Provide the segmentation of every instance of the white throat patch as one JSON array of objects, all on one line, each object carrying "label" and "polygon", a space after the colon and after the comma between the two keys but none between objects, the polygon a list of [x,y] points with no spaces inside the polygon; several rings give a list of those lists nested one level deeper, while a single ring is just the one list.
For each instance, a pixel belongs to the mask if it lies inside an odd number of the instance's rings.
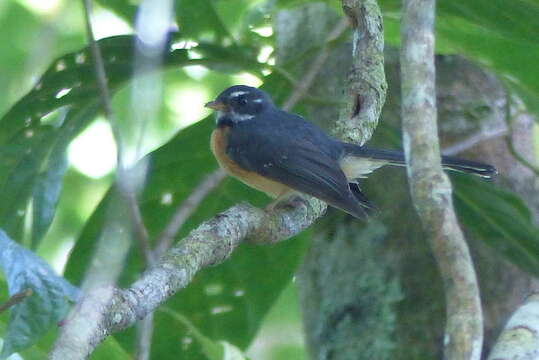
[{"label": "white throat patch", "polygon": [[255,117],[254,115],[248,114],[240,114],[233,111],[232,110],[231,115],[232,119],[237,122],[240,122],[249,120]]},{"label": "white throat patch", "polygon": [[226,113],[221,111],[217,111],[216,118],[216,123],[218,123],[221,118],[228,116],[234,122],[241,122],[249,120],[255,117],[254,115],[248,114],[239,114],[235,112]]}]

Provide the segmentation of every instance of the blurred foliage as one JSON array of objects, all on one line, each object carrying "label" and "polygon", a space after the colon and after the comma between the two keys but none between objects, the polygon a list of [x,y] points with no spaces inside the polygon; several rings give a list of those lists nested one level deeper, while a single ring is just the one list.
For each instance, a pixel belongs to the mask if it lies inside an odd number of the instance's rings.
[{"label": "blurred foliage", "polygon": [[[28,0],[0,2],[0,86],[5,90],[0,102],[0,205],[0,227],[15,241],[35,251],[61,271],[66,260],[65,277],[74,284],[80,285],[92,256],[95,240],[101,232],[110,195],[111,174],[95,181],[80,173],[67,160],[69,145],[99,114],[98,92],[86,43],[80,2],[59,1],[51,10],[39,10]],[[259,55],[274,45],[274,35],[261,35],[260,29],[270,27],[273,14],[280,9],[303,5],[310,0],[253,1],[243,0],[175,0],[174,6],[179,32],[172,34],[163,55],[163,78],[164,100],[155,119],[148,119],[144,151],[149,165],[144,188],[139,199],[145,223],[152,238],[159,234],[175,209],[208,172],[217,166],[208,149],[208,142],[213,122],[204,112],[198,112],[198,122],[173,135],[178,130],[189,125],[183,117],[185,107],[197,107],[184,95],[196,92],[209,99],[231,84],[255,78],[281,104],[293,88],[282,69],[271,65],[273,59],[258,61]],[[156,311],[152,359],[203,359],[235,347],[243,351],[250,345],[280,293],[290,281],[302,255],[308,236],[307,232],[296,238],[272,247],[243,245],[226,264],[202,271],[188,288],[167,302],[165,311]],[[465,2],[439,0],[438,4],[437,45],[438,52],[462,54],[493,71],[523,98],[530,109],[539,114],[539,74],[535,69],[539,51],[539,3],[531,0],[476,0]],[[519,266],[536,275],[539,261],[539,235],[528,210],[517,196],[491,184],[464,177],[456,177],[456,202],[461,220],[475,234]],[[113,105],[123,133],[130,134],[130,86],[135,60],[134,37],[112,31],[100,41],[110,86],[115,95]],[[204,200],[179,233],[178,240],[203,221],[241,199],[263,206],[265,197],[232,179],[227,179]],[[91,358],[127,359],[136,351],[134,330],[130,329],[108,339],[97,350]],[[125,22],[122,26],[134,28],[137,2],[125,0],[99,0],[96,15],[109,20],[112,12]],[[54,340],[56,329],[50,324],[29,336],[27,344],[37,344],[20,353],[27,359],[43,358]],[[398,45],[400,0],[381,0],[385,19],[387,43]],[[133,246],[120,280],[125,287],[145,269],[140,255]],[[296,345],[272,345],[272,359],[302,358],[303,350]],[[25,327],[29,319],[11,321],[4,313],[0,318],[0,328],[6,341],[18,334],[9,329]],[[46,301],[31,301],[35,317],[40,312],[57,320],[59,315],[52,315]],[[7,288],[14,289],[14,273],[8,273],[1,282],[1,300],[9,298]],[[306,53],[294,55],[298,60],[317,51],[321,44],[313,44]],[[281,324],[290,322],[286,311],[278,311]],[[297,300],[292,296],[280,308],[290,307]],[[58,277],[47,275],[52,285]],[[97,20],[95,27],[108,27]],[[14,307],[11,318],[18,318]],[[24,268],[14,267],[23,275]],[[294,110],[301,112],[301,103]],[[0,251],[5,256],[6,245]]]},{"label": "blurred foliage", "polygon": [[12,241],[4,232],[0,230],[0,264],[8,282],[9,294],[13,296],[24,294],[24,300],[14,305],[11,309],[9,322],[0,357],[4,357],[33,345],[35,340],[66,316],[69,308],[69,300],[75,302],[78,298],[78,289],[71,285],[63,278],[56,275],[49,265],[29,250]]}]

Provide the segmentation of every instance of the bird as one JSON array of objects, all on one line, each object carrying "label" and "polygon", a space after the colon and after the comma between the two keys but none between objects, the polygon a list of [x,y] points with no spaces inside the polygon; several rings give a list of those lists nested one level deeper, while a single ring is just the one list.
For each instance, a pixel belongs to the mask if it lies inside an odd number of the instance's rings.
[{"label": "bird", "polygon": [[[293,205],[302,200],[305,194],[315,197],[359,219],[366,219],[375,208],[359,188],[359,181],[373,171],[385,165],[405,166],[404,153],[400,150],[378,149],[340,141],[328,135],[318,126],[298,115],[279,109],[268,94],[260,89],[244,85],[234,85],[221,92],[216,99],[205,104],[206,107],[216,111],[216,125],[211,135],[210,147],[219,165],[225,172],[246,184],[276,199],[273,204],[282,204]],[[441,161],[444,169],[473,174],[489,180],[497,174],[496,169],[490,165],[448,156],[442,156]]]}]

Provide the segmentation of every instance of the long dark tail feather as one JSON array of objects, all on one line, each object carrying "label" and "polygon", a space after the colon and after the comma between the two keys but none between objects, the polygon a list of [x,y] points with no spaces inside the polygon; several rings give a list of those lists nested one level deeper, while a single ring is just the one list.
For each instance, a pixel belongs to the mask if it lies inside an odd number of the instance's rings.
[{"label": "long dark tail feather", "polygon": [[378,210],[369,200],[363,193],[360,189],[358,184],[356,183],[349,183],[349,187],[354,197],[360,204],[362,209],[365,213],[366,215],[370,215],[377,212]]},{"label": "long dark tail feather", "polygon": [[[496,168],[488,164],[459,158],[450,156],[442,156],[441,160],[444,169],[473,174],[486,179],[492,179],[497,173]],[[355,156],[365,158],[370,158],[377,160],[387,161],[391,165],[401,166],[405,165],[404,153],[400,150],[391,150],[377,149],[346,143],[344,143],[346,153]]]}]

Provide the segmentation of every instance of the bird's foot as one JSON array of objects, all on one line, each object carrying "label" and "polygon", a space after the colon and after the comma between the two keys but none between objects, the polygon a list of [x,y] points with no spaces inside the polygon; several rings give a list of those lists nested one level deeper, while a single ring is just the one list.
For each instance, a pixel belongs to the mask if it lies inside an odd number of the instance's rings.
[{"label": "bird's foot", "polygon": [[296,194],[282,198],[279,198],[272,202],[266,207],[266,211],[272,212],[278,209],[287,208],[294,209],[305,204],[305,199],[297,194]]}]

